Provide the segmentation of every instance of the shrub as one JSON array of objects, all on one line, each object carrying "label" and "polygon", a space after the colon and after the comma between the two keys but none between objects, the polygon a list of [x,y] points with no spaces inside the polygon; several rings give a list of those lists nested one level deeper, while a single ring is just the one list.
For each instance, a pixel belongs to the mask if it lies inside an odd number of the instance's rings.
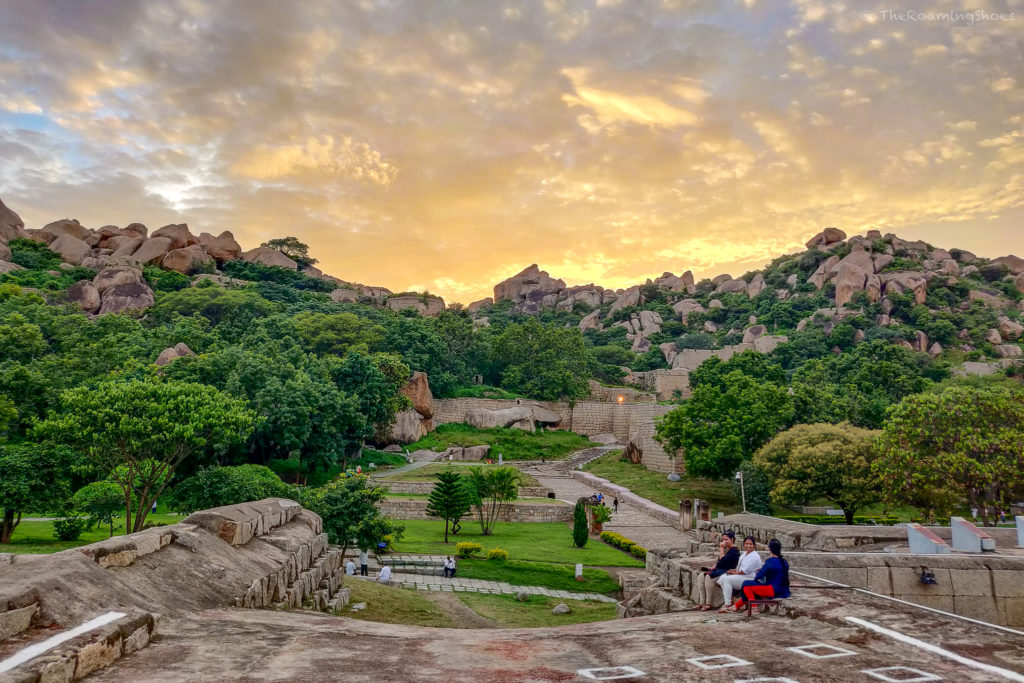
[{"label": "shrub", "polygon": [[11,262],[30,270],[53,270],[58,269],[62,261],[61,257],[49,249],[46,244],[32,240],[19,238],[10,241],[8,245],[12,253]]},{"label": "shrub", "polygon": [[74,541],[78,539],[86,527],[87,521],[84,517],[74,516],[54,519],[53,526],[53,533],[54,537],[62,541]]},{"label": "shrub", "polygon": [[168,292],[177,291],[188,287],[191,281],[190,277],[179,272],[167,270],[153,266],[144,266],[143,273],[145,279],[151,288],[155,291],[164,291]]},{"label": "shrub", "polygon": [[645,559],[647,550],[635,542],[615,532],[605,531],[600,536],[601,540],[628,553],[638,558]]},{"label": "shrub", "polygon": [[645,559],[646,557],[647,550],[641,546],[635,544],[630,551],[633,556],[641,559]]},{"label": "shrub", "polygon": [[599,506],[594,506],[593,515],[594,522],[598,524],[603,524],[611,521],[612,516],[611,511],[609,508],[603,505],[597,505]]},{"label": "shrub", "polygon": [[588,532],[586,515],[582,501],[577,501],[574,510],[574,520],[572,532],[573,543],[576,547],[583,548],[586,544],[588,540]]},{"label": "shrub", "polygon": [[475,542],[461,542],[456,544],[456,553],[458,557],[463,559],[470,558],[475,554],[482,551],[482,545]]},{"label": "shrub", "polygon": [[493,548],[487,551],[487,560],[507,561],[508,557],[508,551],[498,548]]},{"label": "shrub", "polygon": [[245,465],[204,469],[175,486],[171,496],[173,509],[189,512],[275,497],[290,498],[295,496],[291,487],[286,484],[269,468],[259,465]]},{"label": "shrub", "polygon": [[[776,515],[777,518],[782,519],[810,524],[825,525],[844,525],[846,522],[845,517],[840,515]],[[854,524],[871,524],[872,522],[877,525],[893,525],[899,522],[899,517],[891,515],[884,516],[872,515],[854,515],[853,520]]]}]

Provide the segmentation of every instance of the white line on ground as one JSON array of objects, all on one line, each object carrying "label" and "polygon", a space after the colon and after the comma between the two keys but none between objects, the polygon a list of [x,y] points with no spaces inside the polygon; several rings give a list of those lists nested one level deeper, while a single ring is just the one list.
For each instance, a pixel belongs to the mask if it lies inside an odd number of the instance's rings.
[{"label": "white line on ground", "polygon": [[845,620],[899,641],[952,660],[974,669],[1001,676],[1009,680],[1024,683],[1024,676],[1015,672],[971,659],[921,640],[856,617],[846,616]]},{"label": "white line on ground", "polygon": [[122,612],[108,612],[70,630],[56,635],[46,640],[28,647],[0,662],[0,673],[3,673],[46,652],[56,646],[71,639],[112,622],[125,616]]}]

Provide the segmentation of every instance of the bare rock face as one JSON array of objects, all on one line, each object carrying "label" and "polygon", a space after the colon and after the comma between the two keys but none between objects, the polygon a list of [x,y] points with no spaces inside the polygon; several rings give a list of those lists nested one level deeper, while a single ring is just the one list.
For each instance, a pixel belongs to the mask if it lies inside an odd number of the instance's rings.
[{"label": "bare rock face", "polygon": [[152,290],[143,281],[134,283],[122,284],[108,288],[102,295],[102,303],[99,314],[117,313],[134,310],[143,310],[152,306],[155,301]]},{"label": "bare rock face", "polygon": [[171,250],[162,258],[161,265],[164,269],[176,271],[187,275],[191,275],[201,271],[206,267],[213,265],[214,259],[205,252],[201,246],[193,245],[188,247]]},{"label": "bare rock face", "polygon": [[600,312],[596,310],[583,317],[578,324],[578,329],[582,332],[591,329],[600,329]]},{"label": "bare rock face", "polygon": [[169,224],[157,230],[153,233],[152,237],[165,237],[171,240],[171,244],[170,249],[180,249],[199,243],[195,236],[190,233],[187,224]]},{"label": "bare rock face", "polygon": [[692,293],[695,285],[694,277],[691,271],[685,271],[681,276],[676,276],[670,272],[666,272],[660,277],[655,279],[654,282],[657,286],[673,292],[685,292]]},{"label": "bare rock face", "polygon": [[483,299],[472,302],[467,306],[467,311],[474,312],[487,305],[492,305],[494,302],[491,296]]},{"label": "bare rock face", "polygon": [[1004,344],[996,347],[997,353],[1003,358],[1018,358],[1022,356],[1022,351],[1019,345]]},{"label": "bare rock face", "polygon": [[15,271],[20,270],[25,270],[22,266],[9,262],[0,259],[0,274],[4,274]]},{"label": "bare rock face", "polygon": [[768,329],[763,325],[753,325],[745,330],[742,343],[746,344],[753,343],[758,338],[766,334]]},{"label": "bare rock face", "polygon": [[230,231],[225,231],[215,237],[205,232],[200,234],[198,238],[199,243],[205,247],[207,254],[221,264],[230,261],[239,259],[242,253],[242,249]]},{"label": "bare rock face", "polygon": [[814,285],[817,289],[821,289],[824,285],[825,281],[831,272],[833,268],[840,260],[838,256],[833,255],[826,259],[821,263],[813,274],[809,277],[807,282]]},{"label": "bare rock face", "polygon": [[943,348],[939,342],[934,342],[928,349],[928,353],[933,357],[940,355],[943,351]]},{"label": "bare rock face", "polygon": [[850,301],[854,293],[865,289],[868,276],[874,274],[874,268],[871,256],[867,251],[854,250],[834,266],[836,274],[835,281],[836,288],[835,295],[836,306],[842,306]]},{"label": "bare rock face", "polygon": [[566,287],[564,280],[552,278],[547,272],[540,270],[537,264],[532,264],[518,274],[495,285],[494,290],[494,301],[509,299],[518,302],[528,300],[530,293],[539,292],[546,294],[557,293]]},{"label": "bare rock face", "polygon": [[[155,236],[144,241],[131,255],[133,259],[145,265],[158,264],[161,259],[165,256],[172,247],[172,240],[165,236]],[[115,256],[123,255],[115,252]]]},{"label": "bare rock face", "polygon": [[621,309],[633,306],[640,306],[643,302],[643,298],[640,289],[640,284],[629,288],[616,298],[609,310],[608,315],[610,317],[614,313]]},{"label": "bare rock face", "polygon": [[125,257],[133,255],[138,248],[144,243],[145,238],[132,235],[121,235],[112,237],[106,241],[106,247],[112,250],[112,255],[119,257]]},{"label": "bare rock face", "polygon": [[148,237],[148,228],[144,224],[135,222],[137,223],[132,223],[126,226],[122,229],[122,234],[127,236],[138,237],[145,239]]},{"label": "bare rock face", "polygon": [[81,225],[76,219],[62,219],[48,224],[41,229],[36,233],[35,238],[48,244],[52,244],[56,240],[61,237],[67,235],[83,241],[91,234],[89,230]]},{"label": "bare rock face", "polygon": [[704,307],[697,301],[693,299],[685,299],[678,302],[672,306],[673,310],[678,314],[683,322],[687,322],[687,316],[691,313],[701,313],[705,312]]},{"label": "bare rock face", "polygon": [[418,371],[414,371],[410,379],[405,386],[400,389],[400,393],[410,399],[414,410],[420,415],[425,418],[433,418],[433,399],[429,384],[428,377],[426,373]]},{"label": "bare rock face", "polygon": [[915,303],[920,304],[925,303],[927,295],[927,280],[919,273],[915,271],[898,271],[894,272],[879,274],[883,284],[883,291],[887,293],[891,292],[902,293],[906,291],[912,291],[915,297]]},{"label": "bare rock face", "polygon": [[9,261],[12,257],[12,253],[10,249],[6,243],[0,241],[0,261]]},{"label": "bare rock face", "polygon": [[86,241],[95,247],[115,249],[108,246],[109,240],[114,237],[119,237],[123,236],[121,229],[113,225],[105,225],[93,232]]},{"label": "bare rock face", "polygon": [[104,294],[106,290],[117,285],[138,283],[142,281],[142,273],[140,269],[126,266],[106,268],[98,273],[94,278],[92,282],[100,295]]},{"label": "bare rock face", "polygon": [[999,331],[1003,339],[1009,341],[1013,341],[1019,338],[1024,331],[1024,326],[1016,322],[1005,316],[998,317],[999,327]]},{"label": "bare rock face", "polygon": [[92,255],[92,248],[84,241],[69,234],[64,234],[49,243],[49,248],[60,256],[63,261],[76,265],[80,265],[84,259]]},{"label": "bare rock face", "polygon": [[276,266],[295,270],[299,269],[297,263],[277,250],[265,247],[259,247],[243,253],[241,257],[244,261],[261,264],[267,266]]},{"label": "bare rock face", "polygon": [[67,295],[69,302],[77,304],[84,311],[88,313],[94,313],[100,309],[101,303],[101,296],[91,280],[82,280],[77,282],[68,289]]},{"label": "bare rock face", "polygon": [[184,343],[178,343],[173,347],[169,347],[163,350],[155,362],[156,365],[161,366],[167,365],[174,360],[181,357],[195,355],[193,351]]},{"label": "bare rock face", "polygon": [[828,227],[813,237],[805,245],[809,249],[826,246],[840,242],[846,239],[846,233],[840,229],[833,227]]},{"label": "bare rock face", "polygon": [[9,208],[0,199],[0,243],[6,243],[13,239],[29,239],[30,237],[24,228],[24,223],[18,214]]},{"label": "bare rock face", "polygon": [[466,412],[465,422],[476,428],[485,429],[496,427],[509,427],[522,429],[531,432],[535,431],[533,420],[533,412],[530,406],[517,406],[504,409],[492,410],[484,408],[471,408]]},{"label": "bare rock face", "polygon": [[917,351],[926,352],[929,347],[929,339],[926,333],[918,329],[915,334],[915,340],[913,343],[913,349]]},{"label": "bare rock face", "polygon": [[997,346],[1003,344],[1003,339],[998,329],[991,328],[987,330],[985,337],[985,341],[989,343]]},{"label": "bare rock face", "polygon": [[715,291],[717,293],[734,293],[745,292],[747,291],[748,283],[741,279],[730,279],[719,284]]},{"label": "bare rock face", "polygon": [[1019,291],[1024,292],[1024,273],[1017,276],[1014,282],[1015,286]]},{"label": "bare rock face", "polygon": [[760,294],[765,289],[766,285],[762,273],[757,273],[748,285],[746,291],[749,297],[753,298]]},{"label": "bare rock face", "polygon": [[415,442],[424,437],[428,432],[427,426],[431,423],[413,409],[397,412],[395,420],[389,431],[387,439],[390,443],[406,444]]},{"label": "bare rock face", "polygon": [[384,305],[388,308],[396,311],[411,308],[423,315],[429,317],[435,317],[441,313],[445,307],[444,300],[440,297],[431,295],[426,297],[418,295],[399,295],[387,299]]},{"label": "bare rock face", "polygon": [[1014,255],[1000,257],[992,260],[991,264],[1002,266],[1006,267],[1012,275],[1019,275],[1024,273],[1024,259],[1021,258]]},{"label": "bare rock face", "polygon": [[673,361],[678,354],[678,351],[675,342],[668,342],[659,344],[659,349],[662,353],[666,363],[671,367]]}]

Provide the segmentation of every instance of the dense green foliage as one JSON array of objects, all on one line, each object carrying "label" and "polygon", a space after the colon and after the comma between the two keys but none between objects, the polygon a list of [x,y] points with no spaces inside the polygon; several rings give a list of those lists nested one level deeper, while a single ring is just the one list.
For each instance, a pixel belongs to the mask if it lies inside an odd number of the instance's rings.
[{"label": "dense green foliage", "polygon": [[449,529],[454,536],[460,529],[459,521],[471,509],[473,496],[464,477],[454,470],[445,470],[437,473],[435,486],[428,497],[427,514],[431,516],[443,519],[445,523],[444,542],[448,543]]},{"label": "dense green foliage", "polygon": [[59,509],[69,494],[68,475],[69,462],[64,451],[57,449],[46,449],[30,446],[0,445],[0,508],[3,512],[3,518],[0,524],[0,543],[7,543],[18,525],[25,511],[51,511]]},{"label": "dense green foliage", "polygon": [[586,513],[584,505],[582,501],[577,501],[574,508],[572,535],[574,546],[581,548],[585,546],[589,538]]},{"label": "dense green foliage", "polygon": [[170,498],[169,504],[172,509],[183,512],[190,512],[228,505],[277,497],[284,498],[295,498],[295,492],[272,471],[263,465],[244,465],[203,469],[175,485]]},{"label": "dense green foliage", "polygon": [[303,269],[316,264],[317,260],[309,256],[309,246],[292,236],[289,237],[272,239],[260,245],[262,247],[275,249],[298,264],[299,268]]},{"label": "dense green foliage", "polygon": [[490,444],[489,458],[496,462],[500,453],[504,460],[554,460],[563,458],[570,453],[593,445],[588,438],[566,430],[547,430],[530,433],[520,429],[502,428],[478,429],[462,423],[447,423],[438,426],[436,430],[408,447],[410,451],[425,449],[442,452],[452,445],[462,447]]},{"label": "dense green foliage", "polygon": [[124,510],[125,504],[122,488],[116,483],[107,481],[89,483],[76,491],[72,499],[74,509],[88,516],[88,528],[101,523],[109,526],[109,534],[112,538],[114,531],[114,520],[118,513]]},{"label": "dense green foliage", "polygon": [[387,494],[386,489],[375,486],[368,486],[368,479],[364,476],[340,478],[320,488],[302,490],[302,504],[320,515],[331,543],[341,546],[343,557],[348,548],[371,549],[384,540],[386,535],[396,540],[401,538],[404,528],[385,518],[378,507]]},{"label": "dense green foliage", "polygon": [[844,423],[837,425],[825,424],[797,425],[775,437],[755,454],[753,463],[772,480],[771,496],[774,501],[784,504],[805,504],[820,498],[828,500],[843,510],[847,523],[852,525],[855,512],[866,504],[879,499],[878,480],[871,467],[875,455],[874,442],[877,432],[861,429]]},{"label": "dense green foliage", "polygon": [[518,470],[510,465],[500,467],[474,467],[465,476],[466,484],[471,496],[471,500],[477,511],[482,533],[486,536],[492,534],[501,511],[507,503],[514,501],[517,497],[521,478]]},{"label": "dense green foliage", "polygon": [[1007,509],[1010,500],[1019,500],[1024,490],[1024,392],[997,387],[987,388],[950,387],[939,393],[924,393],[905,398],[894,410],[884,426],[879,445],[880,455],[874,467],[882,482],[881,490],[889,501],[914,504],[945,516],[965,502],[980,509],[986,524],[992,523],[992,513],[997,509]]}]

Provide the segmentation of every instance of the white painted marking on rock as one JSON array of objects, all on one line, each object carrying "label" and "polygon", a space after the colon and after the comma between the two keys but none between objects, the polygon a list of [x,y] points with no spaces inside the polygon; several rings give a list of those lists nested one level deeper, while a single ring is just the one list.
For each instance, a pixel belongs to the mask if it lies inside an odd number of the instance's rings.
[{"label": "white painted marking on rock", "polygon": [[78,636],[110,623],[125,616],[125,613],[115,612],[109,612],[69,630],[58,634],[39,643],[27,647],[8,658],[0,662],[0,673],[6,672],[44,653],[60,644]]},{"label": "white painted marking on rock", "polygon": [[[801,655],[814,659],[822,659],[846,656],[852,656],[857,654],[856,652],[828,644],[819,642],[806,645],[786,648],[788,650]],[[825,650],[821,654],[814,652],[814,650]]]},{"label": "white painted marking on rock", "polygon": [[577,670],[577,673],[585,678],[592,680],[611,680],[633,678],[646,675],[644,672],[631,666],[621,666],[617,667],[608,667],[585,669]]},{"label": "white painted marking on rock", "polygon": [[[752,663],[734,656],[726,654],[720,654],[686,659],[687,662],[706,670],[745,666],[753,665]],[[720,663],[712,663],[717,660]]]},{"label": "white painted marking on rock", "polygon": [[[922,683],[930,681],[939,681],[943,679],[940,676],[908,667],[898,666],[864,670],[860,672],[888,683]],[[894,678],[888,674],[909,674],[913,677],[906,677]]]},{"label": "white painted marking on rock", "polygon": [[899,641],[952,660],[971,668],[1004,677],[1009,680],[1024,683],[1024,675],[999,667],[974,660],[921,640],[856,617],[846,616],[845,620]]}]

